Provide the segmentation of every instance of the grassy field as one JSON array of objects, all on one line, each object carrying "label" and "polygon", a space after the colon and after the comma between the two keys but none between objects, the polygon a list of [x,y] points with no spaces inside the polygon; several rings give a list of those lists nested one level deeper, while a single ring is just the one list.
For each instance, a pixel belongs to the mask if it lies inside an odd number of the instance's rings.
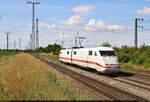
[{"label": "grassy field", "polygon": [[19,53],[18,51],[14,50],[8,50],[10,51],[4,50],[0,50],[0,57],[12,55]]},{"label": "grassy field", "polygon": [[55,55],[52,53],[40,53],[40,55],[53,57],[58,58],[59,56],[60,55]]},{"label": "grassy field", "polygon": [[54,70],[50,68],[50,67],[43,63],[39,60],[28,54],[23,53],[13,56],[9,56],[6,61],[6,57],[0,58],[0,100],[89,100],[89,98],[87,98],[85,93],[78,92],[78,91],[71,87],[71,83],[69,79],[67,79],[60,75]]},{"label": "grassy field", "polygon": [[[145,72],[138,70],[132,67],[136,67],[134,66],[136,65],[132,65],[127,63],[128,64],[124,63],[119,64],[121,65],[120,68],[122,71],[128,71],[133,72],[146,74],[150,74],[150,72],[149,71]],[[142,69],[146,69],[144,68],[143,67],[143,66],[135,66],[140,68]]]}]

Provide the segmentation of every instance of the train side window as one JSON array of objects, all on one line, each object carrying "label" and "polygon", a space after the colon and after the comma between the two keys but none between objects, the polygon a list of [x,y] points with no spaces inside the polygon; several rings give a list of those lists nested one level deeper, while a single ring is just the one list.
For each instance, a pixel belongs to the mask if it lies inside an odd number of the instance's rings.
[{"label": "train side window", "polygon": [[89,51],[89,55],[92,56],[92,52],[94,51]]},{"label": "train side window", "polygon": [[95,52],[95,56],[97,56],[96,50]]},{"label": "train side window", "polygon": [[67,51],[67,54],[69,54],[69,51]]},{"label": "train side window", "polygon": [[76,51],[74,51],[74,55],[76,55]]}]

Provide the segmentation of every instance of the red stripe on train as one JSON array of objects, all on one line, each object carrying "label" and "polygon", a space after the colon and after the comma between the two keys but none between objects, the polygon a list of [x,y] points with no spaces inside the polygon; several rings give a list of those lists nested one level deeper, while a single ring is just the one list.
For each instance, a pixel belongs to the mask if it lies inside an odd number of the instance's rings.
[{"label": "red stripe on train", "polygon": [[59,57],[61,59],[71,60],[80,62],[87,63],[94,64],[101,67],[106,68],[120,68],[120,66],[115,66],[113,67],[109,66],[105,67],[107,66],[103,66],[96,62],[88,61],[83,60],[73,59],[69,58]]}]

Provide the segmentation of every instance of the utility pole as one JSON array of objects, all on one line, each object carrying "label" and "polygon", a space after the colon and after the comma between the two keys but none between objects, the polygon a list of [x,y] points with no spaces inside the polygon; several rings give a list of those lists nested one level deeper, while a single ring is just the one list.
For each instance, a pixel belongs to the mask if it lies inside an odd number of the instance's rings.
[{"label": "utility pole", "polygon": [[27,4],[32,4],[32,34],[33,40],[32,47],[33,45],[33,50],[35,50],[35,19],[34,8],[35,4],[40,4],[40,2],[29,2],[31,1],[27,2]]},{"label": "utility pole", "polygon": [[77,35],[75,37],[75,47],[77,47],[78,38],[79,32],[77,32]]},{"label": "utility pole", "polygon": [[30,43],[29,41],[30,45],[29,45],[31,50],[33,50],[33,38],[31,33],[30,36]]},{"label": "utility pole", "polygon": [[12,34],[8,32],[4,33],[7,35],[7,51],[9,48],[9,34]]},{"label": "utility pole", "polygon": [[77,47],[77,38],[79,37],[75,36],[75,47]]},{"label": "utility pole", "polygon": [[20,46],[20,51],[21,49],[21,39],[22,41],[21,37],[19,40]]},{"label": "utility pole", "polygon": [[138,26],[138,22],[143,22],[145,20],[142,18],[135,18],[135,48],[138,48],[138,38],[137,33],[138,33],[137,29],[138,31],[137,27],[139,27],[143,28],[143,26]]},{"label": "utility pole", "polygon": [[16,41],[14,39],[14,51],[16,48]]},{"label": "utility pole", "polygon": [[40,48],[39,47],[39,40],[38,27],[38,17],[36,20],[36,49]]}]

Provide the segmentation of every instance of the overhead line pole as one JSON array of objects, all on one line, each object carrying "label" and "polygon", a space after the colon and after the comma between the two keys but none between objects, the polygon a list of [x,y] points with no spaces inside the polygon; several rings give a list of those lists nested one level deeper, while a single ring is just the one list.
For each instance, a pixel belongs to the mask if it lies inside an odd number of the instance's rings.
[{"label": "overhead line pole", "polygon": [[33,48],[33,38],[31,33],[30,35],[30,43],[29,41],[30,50],[34,49]]},{"label": "overhead line pole", "polygon": [[21,49],[21,39],[22,41],[21,37],[19,40],[20,46],[20,51]]},{"label": "overhead line pole", "polygon": [[40,48],[39,47],[39,39],[38,26],[38,17],[36,20],[36,49]]},{"label": "overhead line pole", "polygon": [[77,47],[78,39],[79,32],[77,32],[77,35],[75,37],[75,47]]},{"label": "overhead line pole", "polygon": [[14,51],[16,48],[16,41],[14,39]]},{"label": "overhead line pole", "polygon": [[136,49],[138,45],[137,44],[137,17],[135,20],[135,47]]},{"label": "overhead line pole", "polygon": [[9,34],[12,34],[8,32],[4,33],[7,35],[7,51],[9,48]]},{"label": "overhead line pole", "polygon": [[33,40],[32,47],[33,45],[33,50],[35,50],[35,13],[34,8],[35,4],[40,4],[40,2],[27,2],[27,4],[32,4],[32,30]]},{"label": "overhead line pole", "polygon": [[33,36],[32,41],[32,45],[34,47],[32,47],[34,51],[35,47],[35,18],[34,14],[35,16],[34,11],[34,5],[35,5],[32,1],[32,38]]},{"label": "overhead line pole", "polygon": [[137,32],[138,29],[136,28],[141,27],[143,28],[143,26],[138,26],[138,20],[139,22],[142,21],[143,23],[144,19],[142,18],[135,18],[135,39],[134,44],[135,42],[135,48],[138,48],[138,34],[137,36],[138,30]]}]

